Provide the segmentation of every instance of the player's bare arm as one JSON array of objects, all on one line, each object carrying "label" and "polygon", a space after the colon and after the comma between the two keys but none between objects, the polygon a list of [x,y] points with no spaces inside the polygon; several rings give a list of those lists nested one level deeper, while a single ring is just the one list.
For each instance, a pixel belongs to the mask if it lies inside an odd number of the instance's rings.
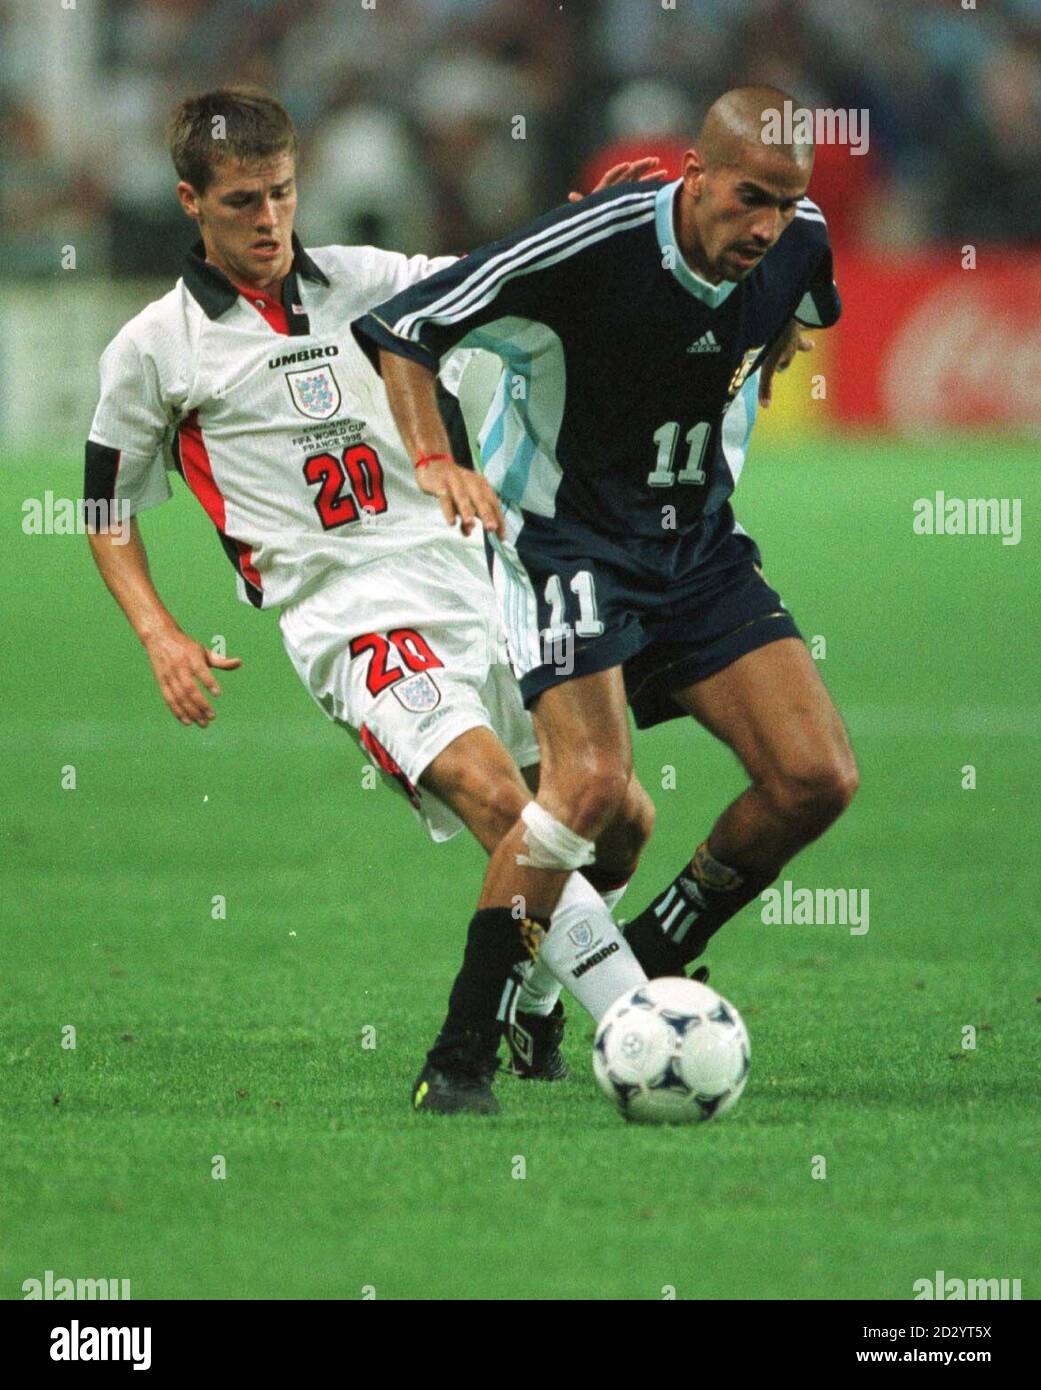
[{"label": "player's bare arm", "polygon": [[163,603],[151,579],[147,556],[136,518],[129,519],[130,542],[106,529],[88,532],[91,551],[104,582],[123,611],[145,649],[165,704],[182,724],[206,728],[217,715],[199,686],[203,686],[214,696],[221,695],[221,687],[210,669],[234,670],[242,664],[239,658],[220,656],[183,632]]},{"label": "player's bare arm", "polygon": [[476,520],[501,538],[505,535],[502,513],[493,490],[481,475],[458,465],[452,457],[452,449],[437,405],[434,373],[420,363],[389,353],[381,353],[381,364],[388,398],[401,437],[416,467],[419,485],[423,491],[438,498],[447,522],[452,526],[458,518],[464,535],[470,535]]}]

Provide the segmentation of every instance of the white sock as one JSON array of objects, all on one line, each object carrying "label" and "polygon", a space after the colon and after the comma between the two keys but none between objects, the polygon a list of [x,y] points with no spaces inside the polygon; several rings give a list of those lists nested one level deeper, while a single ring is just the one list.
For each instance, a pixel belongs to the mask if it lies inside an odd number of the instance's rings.
[{"label": "white sock", "polygon": [[[563,987],[540,955],[534,962],[527,962],[517,968],[523,979],[516,1007],[519,1011],[538,1015],[547,1016],[552,1012],[562,991]],[[610,912],[618,905],[628,886],[628,880],[619,887],[603,891],[597,895]],[[563,895],[551,920],[551,928],[564,902]],[[582,877],[584,885],[589,882],[581,875],[573,874],[568,886],[577,877]]]},{"label": "white sock", "polygon": [[629,878],[621,886],[611,889],[601,891],[599,895],[602,900],[610,912],[613,912],[623,897],[629,885]]},{"label": "white sock", "polygon": [[548,1016],[565,986],[597,1021],[620,995],[647,979],[600,895],[580,873],[571,873],[539,950],[538,959],[527,968],[517,1001],[519,1011]]},{"label": "white sock", "polygon": [[521,983],[516,1006],[519,1012],[548,1016],[553,1010],[562,991],[562,987],[551,973],[543,961],[541,955],[536,960],[523,963],[515,968],[514,974],[521,979]]}]

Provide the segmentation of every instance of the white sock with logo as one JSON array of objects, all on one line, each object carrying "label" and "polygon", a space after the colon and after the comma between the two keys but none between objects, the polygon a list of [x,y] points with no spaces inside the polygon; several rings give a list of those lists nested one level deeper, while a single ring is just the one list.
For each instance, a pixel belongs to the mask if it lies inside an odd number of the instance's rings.
[{"label": "white sock with logo", "polygon": [[[552,1012],[565,986],[597,1021],[621,994],[648,979],[613,919],[605,900],[580,873],[574,872],[568,879],[535,962],[523,967],[524,976],[517,1002],[517,1011],[545,1016]],[[616,902],[625,889],[611,890]]]}]

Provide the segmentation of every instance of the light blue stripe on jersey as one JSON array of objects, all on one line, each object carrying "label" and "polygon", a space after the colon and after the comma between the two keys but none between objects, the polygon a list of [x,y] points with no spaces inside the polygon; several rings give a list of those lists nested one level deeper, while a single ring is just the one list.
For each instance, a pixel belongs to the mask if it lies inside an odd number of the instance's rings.
[{"label": "light blue stripe on jersey", "polygon": [[748,378],[724,415],[721,432],[722,451],[735,486],[743,469],[751,436],[758,410],[759,369]]},{"label": "light blue stripe on jersey", "polygon": [[[467,344],[489,351],[508,363],[508,374],[505,370],[500,378],[481,437],[482,471],[503,501],[522,504],[536,450],[533,424],[526,406],[532,394],[532,356],[509,339],[481,329],[467,336]],[[510,411],[515,411],[524,425],[523,438],[513,457],[507,461],[495,458],[505,447],[506,425]],[[517,378],[523,381],[524,393],[521,399],[514,399],[512,387]]]},{"label": "light blue stripe on jersey", "polygon": [[[534,428],[524,402],[512,399],[509,380],[504,373],[500,388],[499,410],[482,451],[482,467],[492,486],[503,500],[522,505],[536,451]],[[510,459],[496,459],[495,454],[504,450],[507,415],[514,409],[526,428],[519,445]],[[529,399],[531,390],[530,357],[521,364],[513,358],[510,364],[513,372],[522,376]]]},{"label": "light blue stripe on jersey", "polygon": [[812,290],[807,290],[800,301],[795,311],[794,316],[799,323],[807,327],[823,327],[823,321],[813,296]]},{"label": "light blue stripe on jersey", "polygon": [[489,413],[493,410],[497,411],[481,444],[482,472],[486,461],[491,458],[504,446],[506,411],[506,406],[501,397],[509,395],[507,373],[503,371],[497,384],[494,397],[488,408]]},{"label": "light blue stripe on jersey", "polygon": [[748,447],[758,408],[758,388],[760,374],[758,370],[750,376],[723,415],[720,434],[720,450],[724,467],[716,467],[705,501],[704,512],[706,516],[715,514],[726,504],[735,488],[744,466]]},{"label": "light blue stripe on jersey", "polygon": [[[503,500],[544,516],[555,515],[556,496],[563,474],[555,453],[564,411],[566,381],[563,346],[558,336],[547,324],[506,316],[472,331],[460,341],[459,347],[475,347],[490,351],[506,364],[480,435],[482,471]],[[523,384],[522,395],[514,395],[517,381]]]},{"label": "light blue stripe on jersey", "polygon": [[534,588],[515,551],[515,544],[523,525],[523,518],[511,509],[506,508],[507,541],[501,542],[494,536],[489,539],[494,553],[492,577],[498,601],[501,623],[506,634],[509,654],[518,678],[540,663],[539,635],[537,629],[537,609]]},{"label": "light blue stripe on jersey", "polygon": [[539,663],[536,598],[531,580],[516,554],[516,544],[524,524],[523,517],[511,513],[509,523],[509,542],[511,549],[510,575],[513,584],[517,617],[518,648],[520,668],[526,672]]}]

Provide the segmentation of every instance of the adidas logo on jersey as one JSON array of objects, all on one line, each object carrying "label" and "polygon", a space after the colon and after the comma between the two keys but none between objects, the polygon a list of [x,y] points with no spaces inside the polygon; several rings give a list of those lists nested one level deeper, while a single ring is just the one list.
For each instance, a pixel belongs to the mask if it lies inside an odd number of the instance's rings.
[{"label": "adidas logo on jersey", "polygon": [[698,353],[717,353],[721,351],[721,347],[710,329],[686,349],[689,354]]}]

